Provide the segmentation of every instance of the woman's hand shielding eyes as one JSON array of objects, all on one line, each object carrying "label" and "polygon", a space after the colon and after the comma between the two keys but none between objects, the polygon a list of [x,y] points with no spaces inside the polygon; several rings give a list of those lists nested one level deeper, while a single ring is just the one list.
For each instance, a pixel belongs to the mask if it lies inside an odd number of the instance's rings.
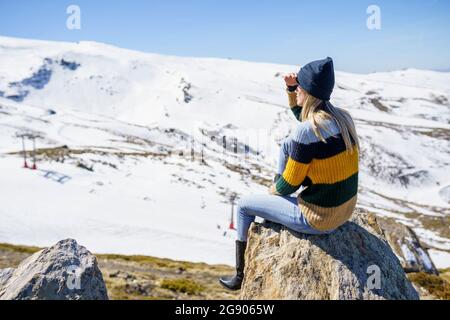
[{"label": "woman's hand shielding eyes", "polygon": [[297,77],[298,76],[294,73],[288,73],[284,78],[284,80],[286,84],[286,86],[291,87],[298,86]]}]

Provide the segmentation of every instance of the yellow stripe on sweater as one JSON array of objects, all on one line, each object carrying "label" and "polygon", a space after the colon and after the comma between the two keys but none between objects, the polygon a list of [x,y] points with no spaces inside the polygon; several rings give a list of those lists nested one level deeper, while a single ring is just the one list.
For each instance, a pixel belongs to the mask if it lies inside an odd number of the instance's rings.
[{"label": "yellow stripe on sweater", "polygon": [[298,186],[302,183],[306,176],[307,171],[308,173],[309,164],[304,164],[296,161],[289,157],[284,171],[282,177],[283,175],[284,180],[293,186]]},{"label": "yellow stripe on sweater", "polygon": [[358,172],[358,152],[354,150],[352,154],[351,154],[346,151],[344,151],[332,157],[324,159],[314,159],[311,164],[308,172],[308,176],[311,180],[313,184],[331,184],[342,181],[348,178]]}]

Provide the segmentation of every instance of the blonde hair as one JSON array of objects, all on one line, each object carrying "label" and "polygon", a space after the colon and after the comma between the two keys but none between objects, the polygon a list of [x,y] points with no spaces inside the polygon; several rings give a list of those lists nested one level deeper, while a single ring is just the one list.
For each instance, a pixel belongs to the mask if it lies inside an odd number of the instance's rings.
[{"label": "blonde hair", "polygon": [[[354,123],[350,114],[343,109],[335,107],[328,101],[324,101],[314,97],[303,90],[305,96],[301,116],[302,121],[309,121],[312,125],[314,133],[321,141],[326,142],[320,130],[321,129],[325,131],[332,132],[325,123],[326,120],[335,120],[338,126],[346,147],[347,152],[352,153],[354,147],[351,140],[352,138],[358,150],[360,147]],[[326,111],[319,108],[323,103],[327,106]]]}]

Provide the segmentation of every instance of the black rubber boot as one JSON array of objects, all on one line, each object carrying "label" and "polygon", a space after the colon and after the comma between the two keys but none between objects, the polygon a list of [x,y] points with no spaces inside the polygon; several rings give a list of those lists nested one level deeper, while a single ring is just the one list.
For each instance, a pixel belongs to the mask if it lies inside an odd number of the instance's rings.
[{"label": "black rubber boot", "polygon": [[236,242],[236,275],[231,277],[221,277],[219,280],[220,284],[226,288],[233,291],[241,289],[241,285],[244,278],[244,273],[245,261],[244,261],[247,242],[242,242],[238,240]]}]

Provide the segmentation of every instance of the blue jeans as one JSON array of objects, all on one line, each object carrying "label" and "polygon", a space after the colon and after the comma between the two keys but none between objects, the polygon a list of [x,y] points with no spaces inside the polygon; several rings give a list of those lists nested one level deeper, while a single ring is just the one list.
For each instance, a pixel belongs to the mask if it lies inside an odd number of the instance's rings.
[{"label": "blue jeans", "polygon": [[[296,197],[288,196],[277,196],[268,194],[266,195],[252,195],[244,197],[239,201],[237,211],[237,232],[239,241],[246,241],[248,230],[251,224],[257,216],[270,221],[281,224],[297,232],[308,234],[328,234],[335,230],[325,231],[320,231],[315,229],[309,224],[299,208]],[[290,151],[291,144],[289,136],[281,145],[277,173],[282,174],[285,168]]]},{"label": "blue jeans", "polygon": [[309,234],[329,234],[334,230],[326,231],[319,231],[310,226],[303,214],[301,212],[297,203],[297,198],[289,196],[279,196],[267,194],[268,195],[252,195],[246,196],[240,199],[238,204],[237,221],[237,225],[238,241],[247,241],[247,236],[248,230],[252,222],[254,222],[256,216],[285,226],[292,230],[302,233]]}]

